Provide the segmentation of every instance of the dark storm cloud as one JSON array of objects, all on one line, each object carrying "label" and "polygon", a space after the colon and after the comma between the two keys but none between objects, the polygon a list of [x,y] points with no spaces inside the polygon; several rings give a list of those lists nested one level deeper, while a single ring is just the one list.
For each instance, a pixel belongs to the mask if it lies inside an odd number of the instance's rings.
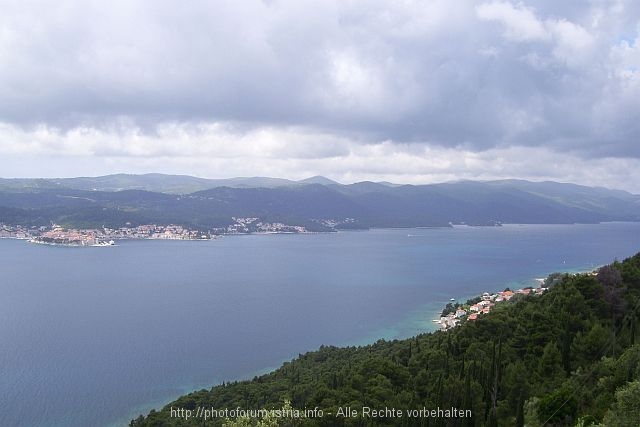
[{"label": "dark storm cloud", "polygon": [[514,146],[541,146],[586,157],[640,157],[640,48],[638,7],[634,1],[436,1],[406,2],[379,1],[325,2],[275,1],[167,2],[25,2],[4,5],[0,23],[0,121],[20,126],[45,125],[69,130],[79,126],[113,129],[113,123],[129,123],[149,134],[162,122],[225,122],[248,127],[303,127],[361,142],[397,141],[476,150]]}]

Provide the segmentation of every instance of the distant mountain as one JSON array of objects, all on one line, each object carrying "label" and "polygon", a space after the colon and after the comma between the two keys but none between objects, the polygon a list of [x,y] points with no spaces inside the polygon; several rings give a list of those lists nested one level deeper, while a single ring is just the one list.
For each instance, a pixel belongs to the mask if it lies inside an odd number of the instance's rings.
[{"label": "distant mountain", "polygon": [[335,181],[334,181],[322,176],[315,176],[308,178],[298,181],[297,182],[301,184],[310,184],[331,185],[338,185],[340,184]]},{"label": "distant mountain", "polygon": [[390,183],[392,182],[384,181],[380,181],[376,183],[391,187],[395,187],[402,186],[402,184]]},{"label": "distant mountain", "polygon": [[207,188],[202,189],[207,189],[220,187],[243,188],[273,188],[297,185],[299,182],[290,180],[278,178],[260,177],[237,177],[239,178],[221,179],[213,179],[207,180]]},{"label": "distant mountain", "polygon": [[381,183],[377,183],[369,181],[364,181],[356,183],[345,185],[341,185],[339,184],[331,186],[336,190],[346,194],[357,195],[371,193],[384,193],[392,191],[394,187],[389,186]]},{"label": "distant mountain", "polygon": [[[622,191],[551,182],[533,182],[513,180],[483,182],[467,181],[429,185],[410,185],[392,186],[381,183],[367,182],[345,185],[318,176],[301,182],[267,178],[235,178],[227,180],[207,180],[190,176],[148,175],[116,175],[94,178],[73,178],[61,180],[0,180],[0,222],[39,225],[53,222],[78,226],[92,226],[153,223],[164,224],[172,223],[201,228],[223,227],[234,222],[233,217],[252,217],[267,222],[280,222],[291,225],[301,225],[316,231],[346,228],[447,226],[451,224],[490,225],[505,223],[592,223],[604,221],[640,221],[640,196]],[[116,190],[135,186],[151,188],[162,187],[163,192],[136,189]],[[182,193],[189,187],[208,187],[188,194]]]},{"label": "distant mountain", "polygon": [[122,174],[115,174],[106,176],[92,177],[38,179],[0,179],[0,190],[15,191],[25,191],[41,189],[68,189],[98,191],[144,190],[151,191],[173,193],[193,192],[206,188],[211,188],[208,179],[179,175],[149,174],[138,175]]},{"label": "distant mountain", "polygon": [[488,181],[487,184],[495,188],[509,188],[516,189],[561,203],[565,205],[589,210],[605,214],[615,211],[622,215],[632,216],[640,211],[640,196],[623,191],[607,189],[600,187],[590,187],[564,183],[550,182],[532,182],[521,180]]},{"label": "distant mountain", "polygon": [[13,190],[56,189],[60,188],[81,190],[100,191],[142,190],[172,194],[187,194],[208,189],[220,187],[243,188],[272,188],[316,183],[326,185],[339,183],[323,177],[317,176],[298,181],[277,178],[261,177],[240,177],[224,179],[209,179],[183,175],[170,175],[153,173],[140,175],[126,174],[117,174],[95,177],[60,178],[44,179],[39,178],[29,179],[0,179],[0,190]]}]

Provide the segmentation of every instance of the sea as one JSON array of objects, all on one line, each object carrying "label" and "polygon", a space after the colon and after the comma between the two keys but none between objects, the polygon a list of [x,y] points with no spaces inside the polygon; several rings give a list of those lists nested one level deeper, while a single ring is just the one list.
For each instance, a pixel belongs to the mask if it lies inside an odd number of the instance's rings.
[{"label": "sea", "polygon": [[191,391],[208,388],[225,381],[253,378],[321,345],[364,345],[383,339],[403,338],[436,329],[433,320],[451,298],[462,301],[482,293],[537,285],[536,280],[554,272],[584,272],[640,252],[640,223],[606,223],[586,225],[507,225],[499,227],[467,227],[411,229],[383,229],[334,233],[227,236],[209,241],[176,241],[142,240],[120,241],[113,247],[83,248],[44,246],[13,239],[0,239],[0,426],[58,427],[125,426],[134,418]]}]

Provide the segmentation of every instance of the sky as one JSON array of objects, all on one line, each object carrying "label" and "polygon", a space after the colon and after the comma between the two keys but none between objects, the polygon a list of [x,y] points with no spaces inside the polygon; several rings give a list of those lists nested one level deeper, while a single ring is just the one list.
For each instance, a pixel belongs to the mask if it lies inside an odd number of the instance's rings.
[{"label": "sky", "polygon": [[466,179],[477,180],[511,178],[560,181],[622,189],[640,194],[640,2],[633,0],[532,0],[520,1],[422,0],[325,0],[117,1],[0,1],[0,177],[62,177],[154,172],[208,177],[265,176],[298,179],[320,174],[344,183],[366,180],[417,184]]}]

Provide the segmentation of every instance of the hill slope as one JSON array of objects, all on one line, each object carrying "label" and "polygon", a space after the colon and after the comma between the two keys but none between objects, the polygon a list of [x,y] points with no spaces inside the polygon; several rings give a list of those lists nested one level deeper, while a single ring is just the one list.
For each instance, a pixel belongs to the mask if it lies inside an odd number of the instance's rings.
[{"label": "hill slope", "polygon": [[[122,226],[127,223],[181,224],[185,226],[208,229],[222,227],[233,223],[232,217],[254,217],[267,222],[281,222],[317,231],[343,228],[448,226],[452,224],[491,225],[502,223],[592,223],[604,221],[640,221],[640,196],[620,191],[555,183],[534,183],[522,181],[468,182],[414,186],[391,186],[380,183],[366,182],[344,185],[315,177],[311,181],[324,183],[283,185],[290,181],[259,178],[231,179],[237,185],[249,185],[245,187],[219,186],[186,194],[175,194],[137,189],[106,191],[68,188],[61,185],[81,182],[83,186],[92,186],[95,182],[80,178],[56,182],[49,180],[0,182],[0,222],[27,225],[47,225],[51,222],[77,227]],[[142,187],[154,186],[176,189],[180,187],[212,185],[212,181],[189,177],[172,177],[161,175],[125,176],[96,177],[103,189],[119,186],[132,187],[133,180]]]},{"label": "hill slope", "polygon": [[[271,188],[296,185],[298,182],[284,179],[263,177],[241,177],[225,179],[208,179],[182,175],[171,175],[153,173],[140,175],[128,174],[117,174],[95,177],[58,178],[48,179],[0,179],[0,189],[11,190],[48,189],[67,189],[97,191],[108,191],[141,190],[174,194],[185,194],[217,187],[248,188]],[[312,181],[321,176],[307,179]],[[299,182],[304,184],[308,180],[304,180]]]},{"label": "hill slope", "polygon": [[[581,421],[586,425],[603,421],[608,426],[636,426],[640,396],[640,253],[631,258],[601,268],[596,275],[564,276],[543,295],[522,297],[497,306],[490,314],[446,332],[438,332],[390,342],[381,340],[369,346],[344,348],[326,347],[301,355],[273,372],[247,381],[225,384],[186,395],[156,411],[131,422],[131,427],[203,425],[203,418],[194,416],[189,420],[171,415],[171,408],[182,408],[196,412],[197,408],[280,408],[286,399],[295,408],[320,408],[325,416],[298,420],[280,420],[280,425],[419,425],[454,426],[572,426]],[[471,417],[451,417],[408,419],[405,411],[424,408],[471,410]],[[397,409],[406,414],[403,420],[387,415],[375,418],[362,416],[363,407]],[[355,409],[360,415],[353,418],[336,415],[341,407]],[[224,417],[206,421],[209,426],[223,425]],[[229,425],[256,425],[254,421],[246,419]]]}]

